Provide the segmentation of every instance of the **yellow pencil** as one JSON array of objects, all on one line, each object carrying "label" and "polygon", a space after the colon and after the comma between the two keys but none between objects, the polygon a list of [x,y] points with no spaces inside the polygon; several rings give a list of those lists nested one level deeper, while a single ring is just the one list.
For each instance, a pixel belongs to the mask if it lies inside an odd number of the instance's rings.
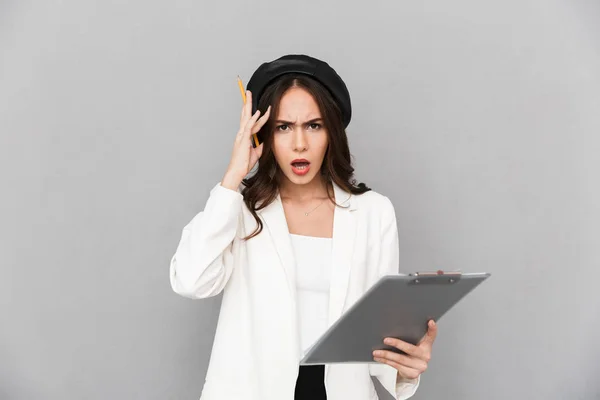
[{"label": "yellow pencil", "polygon": [[[244,87],[241,79],[238,74],[237,80],[238,78],[238,85],[242,96],[243,102],[245,105],[246,103],[246,95]],[[259,146],[259,144],[258,139],[256,134],[253,134],[252,137],[254,144],[254,146],[255,148]]]}]

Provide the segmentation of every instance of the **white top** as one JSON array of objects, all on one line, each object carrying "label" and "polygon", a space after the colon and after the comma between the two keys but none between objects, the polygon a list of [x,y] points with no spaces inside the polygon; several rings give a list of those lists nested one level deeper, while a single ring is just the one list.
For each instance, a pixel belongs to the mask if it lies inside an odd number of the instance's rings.
[{"label": "white top", "polygon": [[296,261],[296,279],[298,314],[301,347],[304,353],[309,349],[324,332],[328,326],[329,291],[331,278],[332,246],[332,239],[291,234],[291,239]]}]

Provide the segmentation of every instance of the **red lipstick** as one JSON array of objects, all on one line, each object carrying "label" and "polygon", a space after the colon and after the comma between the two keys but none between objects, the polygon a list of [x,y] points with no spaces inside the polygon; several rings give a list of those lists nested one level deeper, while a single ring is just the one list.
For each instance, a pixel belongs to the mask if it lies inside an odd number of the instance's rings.
[{"label": "red lipstick", "polygon": [[292,167],[292,171],[297,175],[301,176],[306,174],[309,172],[310,168],[310,163],[308,160],[304,159],[295,159],[290,163]]}]

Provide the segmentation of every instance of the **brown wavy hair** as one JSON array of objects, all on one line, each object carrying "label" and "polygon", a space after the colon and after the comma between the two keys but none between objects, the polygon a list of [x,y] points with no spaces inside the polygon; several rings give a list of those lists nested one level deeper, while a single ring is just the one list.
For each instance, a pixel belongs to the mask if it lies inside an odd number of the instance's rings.
[{"label": "brown wavy hair", "polygon": [[371,190],[363,183],[359,183],[353,178],[354,174],[347,136],[344,128],[341,111],[331,94],[322,84],[306,75],[298,74],[286,74],[269,85],[261,95],[258,105],[262,115],[271,104],[271,113],[269,119],[257,134],[263,143],[263,151],[254,174],[243,180],[243,186],[242,193],[244,201],[257,223],[255,231],[244,239],[247,240],[259,234],[263,228],[263,223],[256,212],[270,205],[277,197],[281,173],[272,149],[276,118],[278,114],[281,99],[288,89],[295,87],[302,88],[312,95],[320,110],[323,123],[328,135],[328,145],[321,168],[320,172],[328,187],[328,198],[335,203],[334,195],[330,184],[334,182],[348,193],[361,194]]}]

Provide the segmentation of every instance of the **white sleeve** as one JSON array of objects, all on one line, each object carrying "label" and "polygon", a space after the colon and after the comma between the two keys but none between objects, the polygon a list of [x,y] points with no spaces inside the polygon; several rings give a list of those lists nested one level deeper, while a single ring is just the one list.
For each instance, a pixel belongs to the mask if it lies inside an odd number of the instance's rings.
[{"label": "white sleeve", "polygon": [[197,214],[183,229],[179,244],[170,262],[170,281],[172,289],[178,294],[185,297],[197,299],[215,296],[223,290],[233,270],[233,256],[232,249],[238,240],[236,236],[240,223],[243,200],[241,193],[222,187],[219,182],[212,190],[203,211]]},{"label": "white sleeve", "polygon": [[[379,269],[379,276],[399,273],[399,243],[396,218],[394,207],[390,200],[386,196],[385,201],[386,203],[383,208],[381,225],[382,229],[381,236],[381,253]],[[387,391],[398,400],[403,400],[412,397],[416,391],[420,382],[420,378],[408,380],[398,380],[397,370],[386,364],[378,363],[376,364],[369,364],[370,375],[376,377]]]}]

